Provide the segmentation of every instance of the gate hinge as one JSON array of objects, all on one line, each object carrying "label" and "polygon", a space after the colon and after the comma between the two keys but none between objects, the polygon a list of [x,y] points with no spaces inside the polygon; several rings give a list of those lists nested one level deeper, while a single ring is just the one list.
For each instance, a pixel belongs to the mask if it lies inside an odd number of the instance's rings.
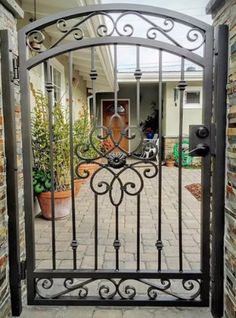
[{"label": "gate hinge", "polygon": [[211,125],[211,133],[210,137],[211,135],[210,145],[211,155],[214,156],[216,155],[216,126],[213,122]]},{"label": "gate hinge", "polygon": [[20,280],[25,280],[26,278],[26,260],[24,260],[20,262]]},{"label": "gate hinge", "polygon": [[12,60],[12,66],[11,77],[11,81],[16,84],[19,84],[19,57],[17,55],[13,55]]}]

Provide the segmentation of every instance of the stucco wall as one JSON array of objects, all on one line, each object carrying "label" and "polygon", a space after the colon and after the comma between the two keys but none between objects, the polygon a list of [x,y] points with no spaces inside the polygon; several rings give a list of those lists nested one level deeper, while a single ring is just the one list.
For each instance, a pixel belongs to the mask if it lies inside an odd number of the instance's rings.
[{"label": "stucco wall", "polygon": [[[72,90],[73,92],[73,112],[74,118],[77,118],[80,111],[83,105],[87,105],[87,84],[85,80],[81,77],[78,71],[74,71],[72,84],[73,84]],[[66,106],[68,106],[69,99],[68,98],[69,94],[68,81],[68,57],[65,55],[61,55],[51,60],[51,65],[61,71],[63,75],[62,86],[62,94],[61,103]],[[31,69],[30,74],[30,80],[35,90],[39,90],[45,93],[44,72],[44,68],[43,64],[41,64]],[[24,19],[18,21],[17,26],[18,30],[20,29],[29,23],[30,18],[32,18],[32,14],[26,13]],[[44,34],[45,38],[44,45],[49,48],[52,43],[52,39],[48,34]],[[34,99],[31,93],[31,106],[34,107]]]},{"label": "stucco wall", "polygon": [[[174,90],[178,84],[177,82],[170,82],[166,84],[165,100],[166,102],[165,110],[165,128],[164,135],[167,137],[174,137],[179,135],[179,101],[178,99],[175,105],[174,96]],[[202,108],[188,108],[184,107],[183,118],[183,135],[189,136],[189,125],[198,124],[202,123]],[[188,89],[192,87],[201,87],[202,85],[200,81],[198,82],[188,82]]]},{"label": "stucco wall", "polygon": [[[178,82],[169,82],[163,84],[163,135],[165,139],[164,147],[166,148],[164,152],[170,152],[170,144],[166,141],[168,138],[175,143],[173,137],[178,137],[179,133],[179,100],[177,100],[175,106],[174,95],[174,90],[177,86]],[[156,107],[158,108],[158,93],[159,89],[157,83],[141,83],[141,94],[140,117],[141,121],[145,120],[152,111],[153,107],[153,103],[156,103]],[[120,83],[119,86],[118,98],[122,99],[126,99],[130,101],[130,125],[136,125],[136,83]],[[187,137],[189,133],[189,125],[202,123],[202,108],[184,108],[183,133]],[[100,111],[102,99],[114,99],[114,94],[108,93],[98,94],[97,99],[97,106]],[[195,87],[201,87],[201,81],[196,82],[188,82],[188,88]],[[136,145],[135,141],[132,141],[132,147]],[[99,117],[100,119],[100,112]]]},{"label": "stucco wall", "polygon": [[[73,112],[74,118],[77,118],[81,109],[83,105],[87,105],[87,87],[86,83],[80,75],[78,71],[74,71],[73,76],[72,86],[73,98]],[[68,60],[66,56],[61,56],[57,59],[53,59],[52,65],[62,72],[63,76],[62,85],[62,95],[61,102],[66,108],[69,104],[68,71]],[[39,65],[30,71],[30,81],[32,86],[35,90],[39,90],[45,92],[44,76],[43,65]],[[34,99],[31,93],[31,106],[33,107],[34,103]]]}]

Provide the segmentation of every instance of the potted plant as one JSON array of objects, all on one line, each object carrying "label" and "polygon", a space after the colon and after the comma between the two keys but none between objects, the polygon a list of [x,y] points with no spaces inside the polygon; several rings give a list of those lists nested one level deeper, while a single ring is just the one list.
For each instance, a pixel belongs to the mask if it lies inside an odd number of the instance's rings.
[{"label": "potted plant", "polygon": [[174,167],[175,166],[175,162],[174,157],[172,153],[168,153],[170,154],[167,154],[165,162],[167,167]]},{"label": "potted plant", "polygon": [[[42,214],[45,219],[52,219],[51,201],[52,189],[50,169],[50,142],[48,122],[48,102],[46,97],[39,91],[32,90],[35,101],[35,105],[33,109],[32,120],[32,148],[34,160],[33,179],[34,192],[38,199]],[[69,125],[67,115],[63,107],[60,103],[55,103],[53,110],[53,160],[54,176],[53,174],[54,190],[55,219],[61,218],[66,216],[70,213],[71,207],[70,173]]]},{"label": "potted plant", "polygon": [[158,129],[159,119],[159,112],[157,108],[156,107],[156,103],[154,102],[152,102],[152,113],[149,115],[148,115],[146,119],[140,123],[140,125],[142,129],[145,134],[147,139],[152,139],[155,133],[157,133]]},{"label": "potted plant", "polygon": [[[87,161],[79,165],[79,172],[80,176],[86,176],[88,172],[90,178],[94,172],[99,168],[99,165],[93,162],[96,161],[98,162],[102,159],[95,159],[99,157],[99,153],[95,149],[101,152],[101,144],[99,139],[94,133],[90,139],[90,137],[92,126],[87,107],[83,105],[78,117],[74,124],[74,143],[75,147],[79,150],[80,155],[84,158],[86,158],[86,160],[81,159],[76,156],[75,161],[79,164],[80,162]],[[82,184],[86,182],[89,178],[77,178],[75,182],[76,186],[82,183]],[[92,140],[92,145],[91,143]]]}]

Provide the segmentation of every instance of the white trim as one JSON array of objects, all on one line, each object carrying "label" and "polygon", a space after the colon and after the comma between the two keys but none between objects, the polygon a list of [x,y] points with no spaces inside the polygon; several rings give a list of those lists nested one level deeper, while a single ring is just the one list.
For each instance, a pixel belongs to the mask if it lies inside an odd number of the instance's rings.
[{"label": "white trim", "polygon": [[[169,71],[163,71],[162,74],[162,80],[165,82],[178,82],[180,78],[180,72],[176,71],[171,72]],[[201,71],[195,71],[193,72],[185,72],[185,79],[187,82],[196,81],[202,82],[203,78],[203,72]],[[144,82],[148,82],[157,83],[158,81],[159,73],[157,72],[143,72],[141,81]],[[136,81],[134,77],[133,73],[129,72],[118,72],[117,77],[118,75],[118,81],[119,83],[128,82],[134,82]]]},{"label": "white trim", "polygon": [[[100,91],[102,92],[108,92],[106,91],[113,92],[114,78],[113,63],[112,59],[111,50],[110,46],[97,46],[96,49],[97,55],[100,61],[105,77],[107,80],[109,88],[105,88]],[[90,36],[90,37],[94,37],[96,34],[97,27],[100,25],[106,25],[104,17],[97,15],[99,16],[95,16],[93,21],[89,20],[85,23],[87,23],[87,30]],[[85,0],[75,0],[80,6],[84,6],[88,5],[87,1]],[[102,3],[102,1],[100,0],[90,0],[91,4],[95,4],[97,5]]]},{"label": "white trim", "polygon": [[[53,58],[51,64],[51,66],[57,70],[57,71],[61,73],[61,95],[62,93],[61,100],[62,104],[65,105],[66,99],[66,93],[65,76],[65,69],[64,65],[55,58]],[[53,77],[52,75],[52,79],[53,81]]]},{"label": "white trim", "polygon": [[[130,126],[130,99],[128,98],[120,98],[122,99],[117,99],[118,103],[120,101],[127,101],[128,103],[128,126]],[[106,98],[108,99],[101,99],[101,126],[103,126],[103,101],[115,101],[115,100],[111,98]],[[128,140],[128,153],[130,150],[130,140]]]}]

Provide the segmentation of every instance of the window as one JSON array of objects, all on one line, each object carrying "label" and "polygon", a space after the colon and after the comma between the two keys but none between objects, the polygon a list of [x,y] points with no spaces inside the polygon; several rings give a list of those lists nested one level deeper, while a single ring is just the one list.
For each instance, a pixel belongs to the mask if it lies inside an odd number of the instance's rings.
[{"label": "window", "polygon": [[54,87],[54,98],[55,102],[57,102],[61,100],[62,94],[62,73],[54,67],[52,67],[52,79]]},{"label": "window", "polygon": [[194,92],[186,92],[186,104],[200,104],[200,91],[196,91]]},{"label": "window", "polygon": [[189,108],[201,108],[202,106],[202,93],[201,88],[192,88],[190,87],[186,89],[185,94],[185,100],[184,107]]},{"label": "window", "polygon": [[60,71],[59,71],[55,68],[53,68],[53,76],[54,92],[54,97],[55,101],[59,101],[61,99],[62,95],[62,75]]}]

